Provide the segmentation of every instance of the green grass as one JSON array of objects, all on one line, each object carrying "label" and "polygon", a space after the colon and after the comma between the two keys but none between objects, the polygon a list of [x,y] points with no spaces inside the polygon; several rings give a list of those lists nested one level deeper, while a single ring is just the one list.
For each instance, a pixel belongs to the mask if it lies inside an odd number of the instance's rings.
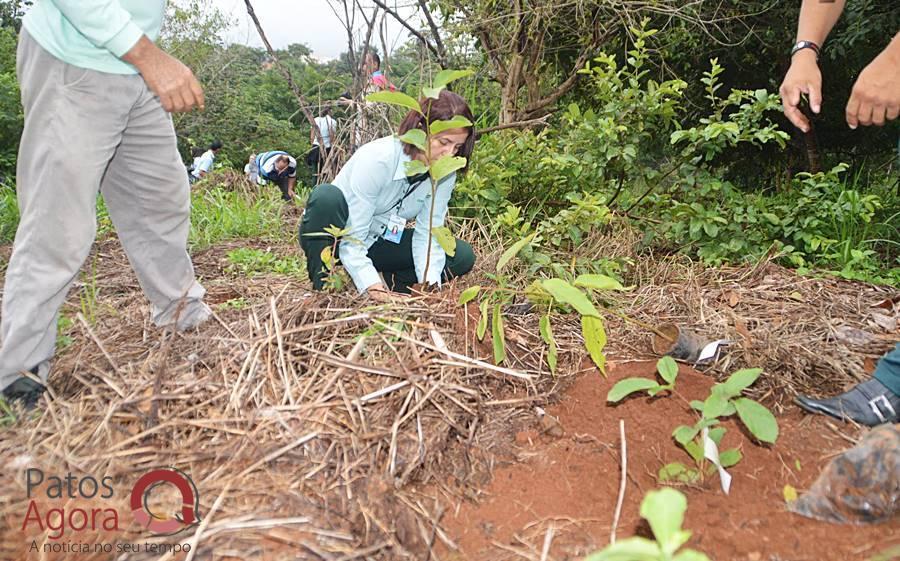
[{"label": "green grass", "polygon": [[189,239],[189,244],[193,250],[203,249],[221,241],[233,239],[272,239],[281,237],[283,203],[273,190],[256,193],[250,193],[213,188],[208,190],[196,191],[192,196],[191,229]]},{"label": "green grass", "polygon": [[226,256],[231,263],[230,270],[249,276],[265,273],[274,273],[303,278],[305,274],[305,265],[302,260],[295,256],[280,257],[267,250],[248,248],[241,248],[230,251]]},{"label": "green grass", "polygon": [[15,190],[12,184],[0,183],[0,243],[8,243],[13,241],[19,219],[19,213]]}]

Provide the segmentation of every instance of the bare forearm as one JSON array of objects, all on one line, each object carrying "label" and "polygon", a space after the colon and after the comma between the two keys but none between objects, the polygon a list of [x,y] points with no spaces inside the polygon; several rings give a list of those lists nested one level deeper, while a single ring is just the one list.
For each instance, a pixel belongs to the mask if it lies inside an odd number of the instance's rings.
[{"label": "bare forearm", "polygon": [[796,41],[811,41],[821,46],[838,20],[844,8],[845,0],[835,0],[831,2],[824,2],[820,0],[803,0],[800,12]]}]

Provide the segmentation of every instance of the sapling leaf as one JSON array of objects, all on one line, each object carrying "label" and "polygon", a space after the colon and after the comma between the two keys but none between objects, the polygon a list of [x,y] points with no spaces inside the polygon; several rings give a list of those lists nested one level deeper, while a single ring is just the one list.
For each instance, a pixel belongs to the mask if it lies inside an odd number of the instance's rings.
[{"label": "sapling leaf", "polygon": [[476,327],[476,334],[477,338],[481,341],[484,339],[486,332],[488,320],[488,297],[481,301],[480,310],[480,315],[479,320]]},{"label": "sapling leaf", "polygon": [[755,438],[763,442],[774,443],[778,437],[779,429],[776,419],[769,410],[760,404],[748,398],[738,398],[733,401],[739,417],[743,423]]},{"label": "sapling leaf", "polygon": [[660,559],[660,549],[656,542],[640,537],[633,537],[620,540],[601,551],[590,555],[583,560],[585,561],[658,561]]},{"label": "sapling leaf", "polygon": [[716,418],[722,415],[727,408],[728,402],[726,398],[719,393],[713,391],[707,398],[703,404],[702,413],[703,417],[706,419]]},{"label": "sapling leaf", "polygon": [[465,117],[460,115],[458,115],[448,120],[437,120],[432,122],[429,126],[430,135],[436,135],[448,130],[452,129],[472,127],[473,123]]},{"label": "sapling leaf", "polygon": [[740,450],[736,448],[719,452],[719,457],[720,463],[724,469],[735,465],[740,462],[742,458],[742,454]]},{"label": "sapling leaf", "polygon": [[548,350],[547,361],[552,374],[556,374],[557,358],[557,347],[550,323],[550,318],[549,314],[546,314],[541,317],[539,326],[541,335],[543,339],[548,346]]},{"label": "sapling leaf", "polygon": [[692,400],[689,402],[692,409],[702,412],[703,408],[703,402],[698,400]]},{"label": "sapling leaf", "polygon": [[562,279],[554,278],[542,281],[541,285],[558,302],[572,306],[577,312],[584,316],[588,316],[599,317],[599,314],[593,303],[587,298],[583,292]]},{"label": "sapling leaf", "polygon": [[456,239],[448,227],[434,227],[432,231],[433,236],[448,257],[454,257],[456,248]]},{"label": "sapling leaf", "polygon": [[626,288],[617,280],[608,276],[600,274],[582,274],[577,277],[574,282],[575,286],[601,291],[615,290],[622,291]]},{"label": "sapling leaf", "polygon": [[696,440],[692,440],[682,445],[697,465],[703,460],[704,456],[702,447]]},{"label": "sapling leaf", "polygon": [[431,164],[430,171],[431,176],[435,181],[439,181],[448,176],[452,173],[466,166],[466,158],[458,156],[444,156]]},{"label": "sapling leaf", "polygon": [[413,145],[423,152],[426,152],[426,132],[417,128],[412,128],[401,136],[399,138],[402,142]]},{"label": "sapling leaf", "polygon": [[501,308],[499,303],[494,306],[492,321],[492,338],[494,353],[495,364],[500,364],[506,359],[505,336]]},{"label": "sapling leaf", "polygon": [[437,89],[443,89],[450,83],[456,80],[472,75],[475,71],[471,70],[455,70],[447,69],[439,72],[434,78],[433,87]]},{"label": "sapling leaf", "polygon": [[481,290],[481,286],[477,285],[468,288],[463,291],[460,295],[459,303],[461,306],[464,305],[475,298]]},{"label": "sapling leaf", "polygon": [[688,442],[695,438],[701,429],[695,426],[690,426],[682,425],[673,430],[673,436],[676,441],[683,446]]},{"label": "sapling leaf", "polygon": [[742,391],[754,383],[762,372],[762,368],[754,368],[752,369],[745,369],[739,370],[730,375],[726,381],[721,384],[724,392],[730,398],[740,395]]},{"label": "sapling leaf", "polygon": [[518,241],[504,251],[497,263],[496,270],[499,273],[506,265],[513,258],[528,244],[533,240],[536,235],[536,232]]},{"label": "sapling leaf", "polygon": [[721,441],[724,436],[726,429],[722,427],[717,427],[709,430],[708,433],[709,438],[718,446],[720,445]]},{"label": "sapling leaf", "polygon": [[689,532],[682,532],[681,528],[687,506],[687,501],[683,493],[670,488],[665,488],[658,490],[650,491],[643,500],[640,509],[640,515],[648,521],[655,537],[662,550],[670,554],[676,550],[686,541],[685,533],[690,536]]},{"label": "sapling leaf", "polygon": [[627,378],[616,383],[607,395],[607,401],[614,403],[620,401],[632,393],[659,387],[658,383],[652,380],[644,378]]},{"label": "sapling leaf", "polygon": [[404,93],[400,92],[382,91],[368,94],[365,99],[370,102],[381,102],[404,107],[415,111],[422,115],[422,110],[420,104],[415,99]]},{"label": "sapling leaf", "polygon": [[405,172],[407,176],[412,176],[421,174],[429,171],[429,167],[427,166],[421,161],[417,159],[414,159],[404,163]]},{"label": "sapling leaf", "polygon": [[678,365],[672,357],[667,355],[658,360],[657,365],[657,370],[662,378],[669,384],[673,384],[678,374]]},{"label": "sapling leaf", "polygon": [[602,373],[605,375],[606,356],[603,352],[607,339],[602,319],[598,317],[584,315],[581,319],[582,327],[582,332],[586,347],[592,360]]},{"label": "sapling leaf", "polygon": [[672,561],[710,561],[709,557],[701,552],[691,549],[686,549],[677,553],[672,559]]}]

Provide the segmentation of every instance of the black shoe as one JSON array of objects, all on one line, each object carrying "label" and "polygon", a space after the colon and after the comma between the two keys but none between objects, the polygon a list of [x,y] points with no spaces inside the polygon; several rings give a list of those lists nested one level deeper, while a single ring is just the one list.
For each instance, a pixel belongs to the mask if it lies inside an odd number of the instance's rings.
[{"label": "black shoe", "polygon": [[3,390],[2,394],[6,401],[11,404],[15,401],[21,402],[25,409],[29,410],[34,408],[45,390],[45,386],[27,377],[21,377]]},{"label": "black shoe", "polygon": [[825,414],[842,420],[846,419],[868,426],[875,426],[880,424],[900,422],[900,396],[894,393],[878,380],[874,378],[857,385],[847,392],[836,397],[825,399],[815,399],[805,396],[798,396],[795,401],[800,407],[809,412]]}]

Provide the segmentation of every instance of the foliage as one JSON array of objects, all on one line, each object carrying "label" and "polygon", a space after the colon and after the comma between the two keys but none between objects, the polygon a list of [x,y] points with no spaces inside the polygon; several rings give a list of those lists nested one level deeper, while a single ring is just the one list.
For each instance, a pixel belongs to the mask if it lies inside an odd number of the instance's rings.
[{"label": "foliage", "polygon": [[599,552],[589,555],[584,561],[710,561],[707,556],[695,550],[681,548],[691,538],[691,532],[682,529],[687,503],[686,497],[679,491],[669,488],[650,491],[643,499],[640,508],[640,516],[647,520],[653,533],[654,540],[638,537],[633,537],[618,541]]},{"label": "foliage", "polygon": [[607,401],[614,403],[620,401],[631,394],[640,391],[647,391],[648,395],[652,397],[663,391],[669,391],[673,390],[678,373],[678,367],[674,359],[669,356],[665,356],[657,361],[657,371],[666,384],[660,384],[654,380],[636,377],[624,379],[616,383],[607,395]]},{"label": "foliage", "polygon": [[18,225],[19,217],[19,212],[15,189],[11,183],[0,181],[0,243],[7,243],[13,240]]},{"label": "foliage", "polygon": [[[710,394],[704,402],[692,401],[690,406],[701,414],[694,426],[681,425],[673,431],[673,436],[677,443],[684,448],[693,461],[695,467],[689,467],[679,462],[671,463],[662,467],[659,472],[659,480],[690,483],[701,481],[716,470],[716,466],[708,463],[705,454],[705,438],[709,438],[718,448],[727,430],[720,425],[722,419],[736,414],[752,436],[758,441],[771,444],[776,441],[778,434],[778,424],[771,412],[759,403],[741,395],[744,390],[754,383],[761,373],[761,368],[737,370],[723,382],[714,385]],[[720,464],[724,468],[730,467],[736,464],[743,458],[739,449],[728,449],[719,453]]]},{"label": "foliage", "polygon": [[300,278],[305,276],[305,267],[300,259],[295,256],[280,257],[269,250],[263,250],[251,248],[239,248],[228,252],[227,257],[232,264],[231,269],[242,274],[249,276],[267,273],[273,273]]},{"label": "foliage", "polygon": [[15,164],[19,141],[24,123],[24,115],[20,100],[20,94],[15,72],[16,32],[12,27],[0,27],[0,182],[8,181],[7,177],[11,178],[15,170]]},{"label": "foliage", "polygon": [[[191,229],[189,239],[190,247],[195,250],[205,248],[217,242],[229,239],[269,238],[281,232],[282,222],[283,202],[273,189],[254,193],[226,190],[223,184],[207,189],[197,190],[192,193]],[[214,176],[207,182],[216,180]]]}]

